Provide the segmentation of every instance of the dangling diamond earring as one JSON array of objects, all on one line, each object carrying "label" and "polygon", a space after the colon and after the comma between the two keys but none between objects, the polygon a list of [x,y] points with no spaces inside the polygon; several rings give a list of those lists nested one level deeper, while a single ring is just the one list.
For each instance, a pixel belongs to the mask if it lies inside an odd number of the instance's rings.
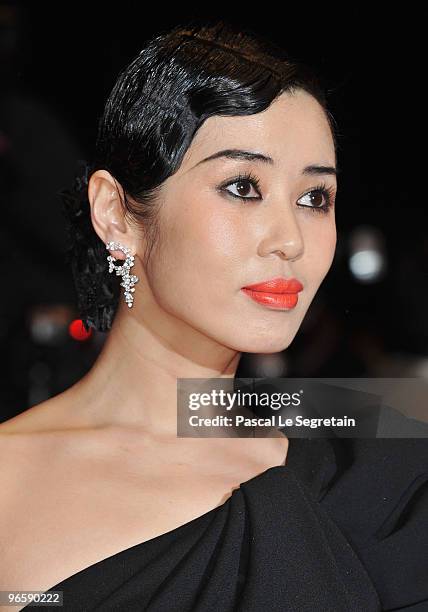
[{"label": "dangling diamond earring", "polygon": [[124,295],[125,300],[129,308],[131,308],[133,304],[134,296],[132,295],[135,291],[134,284],[138,282],[139,278],[134,275],[130,275],[129,272],[134,263],[134,256],[130,254],[130,250],[119,243],[111,241],[106,244],[106,249],[114,251],[116,250],[120,250],[127,256],[123,264],[124,265],[114,265],[115,258],[110,255],[107,258],[109,265],[109,274],[115,270],[117,276],[121,275],[123,279],[120,285],[125,288]]}]

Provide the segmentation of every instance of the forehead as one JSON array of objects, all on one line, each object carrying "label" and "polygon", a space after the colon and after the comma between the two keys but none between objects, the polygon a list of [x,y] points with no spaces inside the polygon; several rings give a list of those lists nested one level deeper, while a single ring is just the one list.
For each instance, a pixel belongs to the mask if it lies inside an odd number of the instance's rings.
[{"label": "forehead", "polygon": [[237,116],[214,116],[207,119],[197,132],[183,160],[182,169],[185,170],[191,167],[201,159],[222,149],[234,148],[251,149],[271,156],[278,166],[285,165],[289,170],[294,166],[299,169],[306,163],[320,162],[331,165],[335,164],[334,142],[329,124],[323,108],[314,97],[301,89],[292,94],[287,92],[276,98],[265,111],[251,115]]}]

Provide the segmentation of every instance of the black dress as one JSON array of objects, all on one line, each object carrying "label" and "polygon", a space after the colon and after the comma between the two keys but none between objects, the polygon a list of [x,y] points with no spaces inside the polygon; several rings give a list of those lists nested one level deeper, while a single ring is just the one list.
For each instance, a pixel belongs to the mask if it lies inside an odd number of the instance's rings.
[{"label": "black dress", "polygon": [[272,467],[240,485],[222,505],[173,530],[110,556],[80,571],[49,589],[63,591],[63,609],[67,612],[99,611],[202,612],[272,612],[371,612],[382,610],[428,611],[428,439],[290,438],[286,465]]}]

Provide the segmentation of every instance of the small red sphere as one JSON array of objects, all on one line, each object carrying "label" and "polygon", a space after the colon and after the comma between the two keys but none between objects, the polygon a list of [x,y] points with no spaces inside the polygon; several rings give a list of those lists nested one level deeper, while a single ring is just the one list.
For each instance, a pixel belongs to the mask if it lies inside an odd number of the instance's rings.
[{"label": "small red sphere", "polygon": [[92,331],[91,327],[87,332],[81,319],[75,319],[70,323],[68,328],[70,336],[75,340],[79,341],[83,341],[88,339],[92,335]]}]

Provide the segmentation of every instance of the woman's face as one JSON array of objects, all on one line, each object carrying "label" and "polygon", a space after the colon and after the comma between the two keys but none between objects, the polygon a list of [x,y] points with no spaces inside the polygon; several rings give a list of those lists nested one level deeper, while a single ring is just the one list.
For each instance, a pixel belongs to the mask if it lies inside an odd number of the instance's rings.
[{"label": "woman's face", "polygon": [[[335,153],[331,131],[323,110],[315,99],[300,89],[296,94],[281,94],[265,112],[247,116],[213,117],[206,120],[197,133],[177,172],[164,182],[160,208],[160,242],[153,250],[140,291],[151,291],[149,302],[180,321],[223,345],[242,352],[269,353],[284,350],[292,342],[313,299],[332,262],[336,244],[334,201],[336,192]],[[275,302],[269,292],[262,303],[253,299],[241,288],[278,277],[298,279],[303,287],[296,302],[296,294]],[[273,161],[221,156],[208,161],[202,160],[221,151],[234,149],[254,153]]]}]

